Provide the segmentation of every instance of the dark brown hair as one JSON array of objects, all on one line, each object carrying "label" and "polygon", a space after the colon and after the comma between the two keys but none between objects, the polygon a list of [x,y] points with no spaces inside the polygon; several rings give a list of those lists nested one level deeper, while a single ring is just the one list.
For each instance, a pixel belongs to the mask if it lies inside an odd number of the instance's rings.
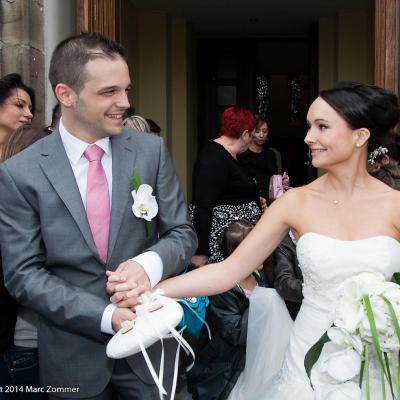
[{"label": "dark brown hair", "polygon": [[267,120],[262,118],[259,114],[255,114],[256,124],[256,128],[260,128],[262,124],[263,126],[264,122],[267,126],[268,128],[268,124]]},{"label": "dark brown hair", "polygon": [[400,168],[399,163],[387,156],[387,157],[385,162],[377,161],[375,163],[370,169],[369,173],[373,176],[378,179],[392,188],[396,190],[400,190]]},{"label": "dark brown hair", "polygon": [[19,127],[9,138],[7,142],[3,146],[1,154],[0,161],[3,162],[28,147],[32,144],[38,140],[47,136],[51,133],[46,127],[34,127],[28,124],[26,124]]},{"label": "dark brown hair", "polygon": [[101,58],[115,59],[119,56],[126,61],[126,53],[122,46],[102,34],[95,32],[85,32],[78,35],[67,38],[58,44],[53,53],[50,64],[49,79],[54,90],[58,83],[63,83],[72,88],[78,94],[83,87],[87,75],[85,66],[91,60]]},{"label": "dark brown hair", "polygon": [[368,141],[368,151],[372,151],[380,146],[386,146],[394,141],[395,134],[394,129],[400,119],[400,109],[397,96],[393,93],[381,87],[348,81],[340,81],[331,89],[320,91],[320,97],[330,105],[347,123],[351,129],[367,128],[370,132],[370,137]]},{"label": "dark brown hair", "polygon": [[253,228],[254,224],[246,220],[240,219],[233,222],[224,230],[219,239],[218,243],[221,251],[224,257],[227,258],[234,251]]},{"label": "dark brown hair", "polygon": [[20,75],[16,73],[12,73],[7,75],[6,75],[0,79],[0,105],[4,104],[7,99],[12,96],[15,89],[20,89],[25,91],[29,96],[31,101],[32,107],[31,111],[33,115],[35,111],[35,94],[33,89],[24,84]]}]

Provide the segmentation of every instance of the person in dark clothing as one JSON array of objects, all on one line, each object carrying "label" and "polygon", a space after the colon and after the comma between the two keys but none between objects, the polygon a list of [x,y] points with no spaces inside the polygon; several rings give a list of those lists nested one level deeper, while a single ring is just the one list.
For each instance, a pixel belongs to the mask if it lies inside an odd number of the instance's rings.
[{"label": "person in dark clothing", "polygon": [[[27,321],[20,317],[17,320],[19,305],[8,293],[4,285],[4,278],[0,255],[0,309],[2,313],[2,320],[0,326],[0,387],[4,388],[3,392],[0,392],[0,400],[18,400],[22,399],[37,400],[43,400],[47,398],[47,394],[39,392],[27,393],[21,390],[29,386],[36,388],[40,386],[36,326],[30,324],[37,321],[36,319]],[[50,134],[50,132],[47,128],[36,128],[26,124],[19,127],[8,139],[1,149],[0,163],[5,161],[26,148],[38,140]],[[20,388],[6,393],[5,387],[9,387]]]},{"label": "person in dark clothing", "polygon": [[290,230],[288,233],[271,256],[270,260],[273,268],[274,286],[277,291],[284,300],[288,309],[289,313],[293,320],[295,319],[299,311],[303,297],[302,290],[303,276],[298,264],[296,249],[296,242]]},{"label": "person in dark clothing", "polygon": [[4,283],[3,272],[1,262],[1,255],[0,257],[0,308],[2,311],[2,322],[0,325],[0,354],[11,348],[13,345],[13,341],[15,325],[17,315],[18,305],[16,301],[11,297],[6,289],[5,290]]},{"label": "person in dark clothing", "polygon": [[192,266],[198,267],[210,262],[221,261],[223,257],[219,250],[217,241],[224,228],[236,218],[243,218],[252,222],[256,222],[261,214],[256,186],[242,169],[237,160],[237,155],[247,149],[250,141],[251,134],[255,127],[255,118],[249,110],[241,107],[230,107],[223,112],[221,120],[221,130],[219,137],[205,147],[196,161],[193,172],[193,222],[199,241],[198,249],[191,261]]},{"label": "person in dark clothing", "polygon": [[[214,296],[207,312],[206,322],[209,324],[212,336],[210,341],[203,326],[202,334],[199,346],[200,350],[193,368],[187,373],[188,389],[195,400],[223,400],[227,399],[245,365],[248,314],[249,306],[249,298],[255,286],[265,286],[266,280],[261,269],[256,271],[227,292]],[[253,228],[253,224],[243,220],[237,220],[225,229],[219,241],[224,257],[228,257]]]},{"label": "person in dark clothing", "polygon": [[251,141],[248,150],[239,155],[238,159],[240,163],[249,177],[254,180],[257,186],[259,195],[267,200],[268,204],[270,204],[269,195],[269,182],[271,176],[278,173],[277,161],[274,151],[266,147],[265,144],[268,139],[269,131],[267,122],[256,115],[256,128],[252,135]]}]

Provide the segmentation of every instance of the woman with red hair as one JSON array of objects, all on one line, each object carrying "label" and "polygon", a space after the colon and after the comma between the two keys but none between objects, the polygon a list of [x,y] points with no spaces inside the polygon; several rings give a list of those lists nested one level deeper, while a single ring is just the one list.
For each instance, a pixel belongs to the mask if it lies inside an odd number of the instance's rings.
[{"label": "woman with red hair", "polygon": [[221,261],[223,257],[218,247],[217,241],[224,228],[235,219],[245,219],[251,222],[256,222],[260,216],[261,211],[259,205],[256,186],[242,169],[237,160],[238,154],[247,150],[256,124],[255,116],[246,108],[236,106],[225,109],[221,118],[221,127],[218,137],[205,147],[196,161],[193,172],[193,222],[198,236],[199,244],[196,254],[192,258],[191,263],[195,268],[211,262]]}]

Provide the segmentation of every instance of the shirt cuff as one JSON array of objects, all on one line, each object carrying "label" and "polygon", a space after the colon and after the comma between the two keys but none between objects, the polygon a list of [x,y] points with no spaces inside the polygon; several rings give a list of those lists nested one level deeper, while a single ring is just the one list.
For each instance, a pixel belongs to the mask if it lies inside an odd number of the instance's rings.
[{"label": "shirt cuff", "polygon": [[157,284],[161,281],[163,270],[163,263],[161,258],[156,252],[152,251],[148,251],[137,256],[131,259],[131,260],[135,261],[141,265],[145,271],[148,276],[150,283],[152,289]]},{"label": "shirt cuff", "polygon": [[101,332],[104,333],[108,334],[113,335],[116,333],[113,329],[112,326],[112,316],[114,311],[117,307],[114,303],[110,303],[105,309],[102,316],[101,323]]}]

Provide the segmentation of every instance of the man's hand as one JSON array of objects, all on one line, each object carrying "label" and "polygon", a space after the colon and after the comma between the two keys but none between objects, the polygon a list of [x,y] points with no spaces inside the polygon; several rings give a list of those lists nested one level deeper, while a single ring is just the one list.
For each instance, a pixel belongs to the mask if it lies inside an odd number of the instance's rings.
[{"label": "man's hand", "polygon": [[208,264],[208,257],[205,255],[199,254],[195,254],[191,259],[190,263],[192,267],[197,268],[205,265]]},{"label": "man's hand", "polygon": [[116,332],[120,330],[122,322],[128,320],[132,320],[137,316],[130,309],[126,308],[116,308],[113,313],[112,316],[112,327]]},{"label": "man's hand", "polygon": [[141,265],[135,261],[130,260],[120,264],[115,272],[109,271],[106,272],[108,279],[106,290],[110,297],[111,302],[115,304],[119,307],[126,307],[133,308],[138,302],[137,297],[144,292],[151,290],[150,279]]}]

